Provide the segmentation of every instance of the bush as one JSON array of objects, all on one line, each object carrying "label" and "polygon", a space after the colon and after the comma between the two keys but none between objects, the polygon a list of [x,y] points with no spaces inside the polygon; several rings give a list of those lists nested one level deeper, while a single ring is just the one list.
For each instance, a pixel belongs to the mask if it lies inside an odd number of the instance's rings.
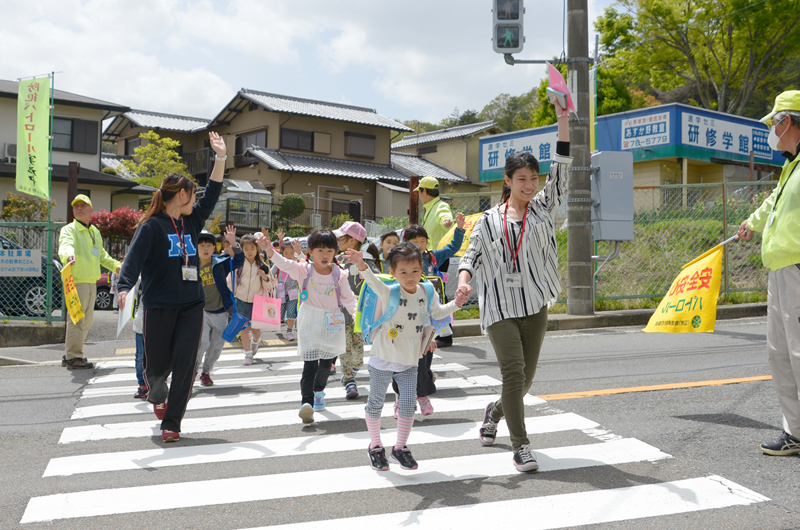
[{"label": "bush", "polygon": [[117,175],[117,171],[114,168],[110,167],[105,167],[100,171],[103,173],[113,175]]},{"label": "bush", "polygon": [[304,198],[298,194],[291,193],[280,196],[279,216],[282,218],[287,220],[295,218],[303,214],[306,208]]},{"label": "bush", "polygon": [[[0,214],[0,219],[12,222],[46,222],[48,219],[48,202],[44,200],[34,197],[29,197],[22,195],[18,195],[12,192],[7,192],[2,211]],[[53,207],[57,205],[53,199],[50,203]]]},{"label": "bush", "polygon": [[330,221],[329,226],[331,230],[337,229],[342,226],[346,222],[353,221],[352,217],[348,214],[339,214],[332,216]]},{"label": "bush", "polygon": [[406,217],[386,217],[382,219],[380,225],[380,230],[381,234],[390,231],[405,228],[409,223],[409,219],[406,215]]},{"label": "bush", "polygon": [[130,240],[135,232],[136,225],[143,214],[139,211],[133,210],[126,206],[110,212],[108,212],[102,209],[93,213],[90,222],[96,226],[104,238],[110,238]]}]

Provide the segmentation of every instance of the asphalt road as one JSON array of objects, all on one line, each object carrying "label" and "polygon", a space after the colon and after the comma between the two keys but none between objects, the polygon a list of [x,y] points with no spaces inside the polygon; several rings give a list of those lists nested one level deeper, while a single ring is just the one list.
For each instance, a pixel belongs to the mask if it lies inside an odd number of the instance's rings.
[{"label": "asphalt road", "polygon": [[[184,421],[182,441],[166,446],[154,435],[155,417],[133,398],[133,368],[120,365],[133,357],[115,351],[132,347],[134,342],[113,342],[114,313],[105,313],[93,331],[90,358],[117,358],[93,370],[70,372],[56,364],[0,368],[0,488],[0,527],[29,529],[188,528],[243,529],[295,524],[292,528],[359,528],[363,527],[476,528],[509,524],[527,528],[564,528],[787,529],[800,528],[799,457],[766,457],[757,446],[780,433],[780,412],[768,373],[764,318],[719,322],[715,334],[642,334],[638,329],[620,328],[548,333],[526,413],[530,438],[543,468],[536,474],[518,474],[512,466],[507,435],[488,448],[479,445],[475,423],[481,420],[485,404],[500,390],[495,355],[486,337],[458,339],[455,346],[440,352],[434,416],[417,420],[408,443],[420,465],[419,471],[378,473],[368,469],[363,417],[367,380],[359,377],[360,396],[355,402],[344,400],[338,378],[328,380],[328,409],[314,426],[302,428],[295,413],[299,403],[297,357],[291,352],[262,348],[257,365],[241,367],[241,351],[227,350],[214,372],[215,387],[197,387]],[[753,378],[750,382],[653,390],[648,386]],[[384,443],[391,445],[395,436],[389,395],[382,420]],[[55,361],[63,352],[55,345],[15,354]]]}]

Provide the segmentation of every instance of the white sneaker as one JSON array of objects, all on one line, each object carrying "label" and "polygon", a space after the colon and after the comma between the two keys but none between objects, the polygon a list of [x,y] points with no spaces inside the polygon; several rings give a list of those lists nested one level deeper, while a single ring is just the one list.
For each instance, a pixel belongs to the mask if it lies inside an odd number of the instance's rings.
[{"label": "white sneaker", "polygon": [[253,364],[253,354],[251,353],[246,353],[245,355],[244,364],[245,366],[249,366]]}]

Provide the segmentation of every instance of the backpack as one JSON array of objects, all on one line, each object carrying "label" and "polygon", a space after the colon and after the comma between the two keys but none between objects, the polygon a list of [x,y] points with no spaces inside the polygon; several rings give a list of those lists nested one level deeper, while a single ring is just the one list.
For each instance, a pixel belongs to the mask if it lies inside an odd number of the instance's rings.
[{"label": "backpack", "polygon": [[[332,272],[338,308],[342,311],[342,305],[340,295],[340,290],[339,281],[342,270],[335,262],[332,267]],[[313,270],[313,263],[308,263],[308,270],[307,275],[303,281],[299,296],[299,300],[298,305],[302,304],[308,296],[307,291],[307,285]]]},{"label": "backpack", "polygon": [[[390,286],[390,294],[387,306],[384,310],[381,301],[376,292],[365,282],[362,287],[357,306],[354,331],[362,333],[365,344],[372,344],[374,340],[374,332],[394,315],[398,308],[401,295],[401,286],[397,283],[395,278],[387,274],[378,274],[377,277],[384,283]],[[422,319],[426,325],[430,324],[435,327],[437,333],[443,330],[449,322],[445,320],[435,320],[430,317],[430,310],[433,299],[437,296],[433,285],[428,281],[419,282],[425,289],[428,303]]]}]

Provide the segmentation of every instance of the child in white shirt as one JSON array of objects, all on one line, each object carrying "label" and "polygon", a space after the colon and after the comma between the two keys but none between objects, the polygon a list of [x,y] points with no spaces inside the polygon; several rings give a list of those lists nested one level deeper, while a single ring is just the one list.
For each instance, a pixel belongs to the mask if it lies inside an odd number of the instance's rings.
[{"label": "child in white shirt", "polygon": [[[430,324],[430,317],[441,319],[454,312],[467,300],[463,292],[457,292],[455,300],[443,306],[435,298],[430,301],[430,315],[428,315],[429,302],[426,290],[420,283],[423,263],[420,251],[414,244],[404,242],[391,249],[386,257],[390,270],[400,286],[399,306],[393,316],[373,332],[373,346],[368,364],[370,379],[370,388],[365,417],[371,441],[368,451],[372,468],[381,471],[388,470],[388,463],[380,435],[380,421],[387,388],[392,380],[397,381],[400,391],[397,424],[397,440],[390,454],[391,461],[408,470],[416,470],[418,466],[406,444],[413,423],[416,406],[416,391],[418,362],[422,352],[422,339],[425,326]],[[377,294],[384,307],[388,306],[391,288],[376,277],[364,261],[361,252],[349,248],[347,252],[348,260],[355,265],[366,282]]]}]

